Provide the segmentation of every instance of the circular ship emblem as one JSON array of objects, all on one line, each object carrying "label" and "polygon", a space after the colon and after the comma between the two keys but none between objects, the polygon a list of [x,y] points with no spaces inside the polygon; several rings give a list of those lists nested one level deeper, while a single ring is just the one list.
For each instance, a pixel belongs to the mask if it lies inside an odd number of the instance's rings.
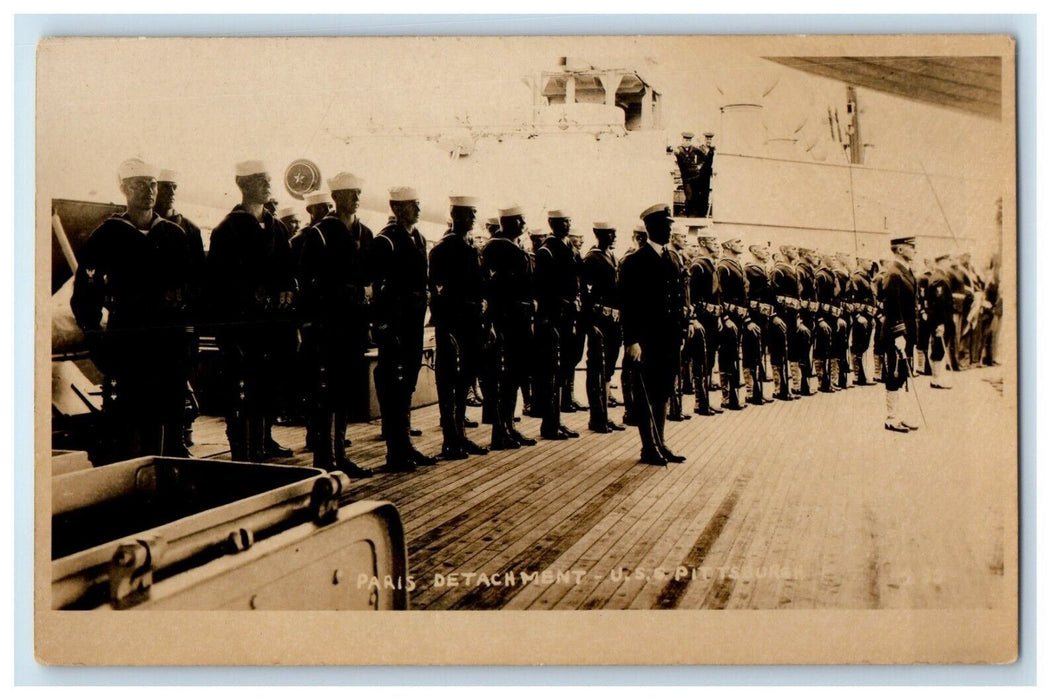
[{"label": "circular ship emblem", "polygon": [[287,166],[284,177],[284,184],[289,194],[300,200],[307,194],[317,189],[320,183],[320,172],[318,167],[312,162],[306,159],[297,159]]}]

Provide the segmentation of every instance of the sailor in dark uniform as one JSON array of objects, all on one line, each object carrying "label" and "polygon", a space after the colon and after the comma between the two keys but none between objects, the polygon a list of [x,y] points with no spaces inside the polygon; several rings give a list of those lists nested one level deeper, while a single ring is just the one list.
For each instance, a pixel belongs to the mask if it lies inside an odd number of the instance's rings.
[{"label": "sailor in dark uniform", "polygon": [[[523,400],[522,415],[539,418],[542,414],[534,399],[538,392],[537,381],[541,371],[539,364],[541,360],[539,349],[535,347],[532,354],[533,360],[526,370],[521,388]],[[532,270],[535,277],[536,263],[536,256],[542,245],[549,235],[539,229],[533,229],[527,229],[527,234],[519,237],[516,241],[520,247],[528,253]],[[527,250],[524,245],[526,235],[530,244]],[[534,329],[536,323],[534,318]]]},{"label": "sailor in dark uniform", "polygon": [[[159,173],[157,198],[154,208],[155,213],[181,227],[187,235],[192,257],[189,284],[185,303],[192,323],[196,323],[200,309],[204,281],[205,255],[201,231],[198,226],[174,208],[176,194],[178,187],[178,174],[172,169],[161,169]],[[189,383],[185,398],[183,438],[185,447],[193,446],[192,425],[198,414],[196,398]],[[197,352],[198,342],[197,332],[192,331],[188,338],[191,342],[192,363]]]},{"label": "sailor in dark uniform", "polygon": [[910,267],[914,256],[916,242],[914,236],[891,238],[890,245],[895,257],[883,274],[879,299],[885,321],[880,329],[878,344],[883,354],[883,372],[886,389],[886,412],[885,429],[905,433],[918,428],[916,424],[903,416],[900,397],[910,379],[911,368],[909,354],[915,348],[917,340],[917,285],[915,276]]},{"label": "sailor in dark uniform", "polygon": [[[775,338],[772,346],[773,362],[778,368],[780,387],[776,397],[784,400],[797,399],[801,395],[792,391],[791,362],[800,362],[802,349],[810,347],[810,332],[800,318],[800,285],[797,271],[790,261],[788,256],[792,249],[784,245],[779,253],[773,256],[773,266],[770,272],[771,285],[777,309],[777,320],[781,323],[786,335],[783,340]],[[782,363],[776,359],[781,355],[786,359]],[[781,327],[776,324],[772,327],[777,331]]]},{"label": "sailor in dark uniform", "polygon": [[[622,361],[622,367],[620,381],[624,410],[622,420],[623,425],[638,425],[638,412],[634,405],[636,394],[632,389],[634,376],[633,365],[625,355]],[[647,245],[647,235],[645,227],[640,223],[634,226],[632,234],[632,244],[618,261],[618,274],[620,278],[620,270],[627,258],[636,251]],[[620,304],[620,296],[617,300]]]},{"label": "sailor in dark uniform", "polygon": [[485,455],[488,451],[466,437],[466,399],[480,363],[483,338],[482,317],[482,280],[478,252],[469,240],[477,212],[477,198],[466,196],[451,196],[450,201],[451,227],[429,253],[429,275],[432,322],[436,330],[436,367],[435,374],[444,440],[441,457],[449,460],[466,459],[470,454]]},{"label": "sailor in dark uniform", "polygon": [[657,204],[646,209],[641,216],[648,234],[647,244],[630,254],[622,262],[617,279],[626,362],[632,365],[630,385],[637,397],[634,402],[642,444],[641,461],[662,467],[670,462],[683,462],[686,458],[672,452],[665,443],[665,419],[667,399],[679,370],[680,348],[684,332],[685,295],[675,257],[665,247],[670,237],[672,222],[667,205]]},{"label": "sailor in dark uniform", "polygon": [[833,356],[837,364],[838,383],[837,388],[842,390],[849,387],[850,364],[849,359],[851,324],[850,310],[847,304],[847,298],[852,268],[848,255],[841,253],[835,253],[826,259],[834,275],[837,289],[837,296],[834,303],[837,320],[832,351]]},{"label": "sailor in dark uniform", "polygon": [[300,301],[302,316],[313,326],[309,338],[313,385],[309,420],[315,467],[329,470],[340,469],[353,478],[368,477],[372,473],[361,468],[345,456],[345,438],[350,400],[359,393],[358,378],[364,376],[369,312],[366,291],[370,283],[370,261],[373,233],[356,217],[363,182],[351,173],[341,172],[327,182],[337,209],[306,230],[299,263]]},{"label": "sailor in dark uniform", "polygon": [[[775,294],[771,281],[771,257],[766,246],[752,244],[749,248],[753,258],[744,265],[747,279],[747,293],[750,309],[750,318],[760,330],[760,360],[756,369],[750,367],[752,374],[761,376],[760,380],[755,379],[754,396],[750,398],[752,403],[769,403],[774,399],[764,395],[762,384],[768,380],[763,355],[767,348],[774,373],[780,376],[779,388],[774,397],[783,400],[791,400],[788,382],[784,380],[787,374],[786,368],[787,358],[787,331],[784,321],[779,317]],[[759,400],[756,396],[759,387]]]},{"label": "sailor in dark uniform", "polygon": [[212,232],[207,260],[208,302],[217,324],[216,336],[232,391],[227,417],[227,432],[234,460],[265,461],[272,457],[292,455],[292,451],[277,444],[270,436],[271,421],[278,409],[277,374],[289,370],[277,365],[282,349],[277,344],[289,328],[295,287],[294,268],[285,227],[264,209],[270,193],[270,178],[262,161],[243,161],[236,166],[236,181],[243,199]]},{"label": "sailor in dark uniform", "polygon": [[820,378],[819,391],[825,393],[831,393],[836,390],[833,381],[833,365],[837,364],[838,341],[840,318],[840,294],[837,279],[831,266],[814,251],[810,251],[807,257],[815,272],[816,299],[818,306],[816,317],[816,363],[820,369]]},{"label": "sailor in dark uniform", "polygon": [[561,209],[548,211],[548,220],[552,233],[542,244],[536,254],[534,274],[537,310],[535,331],[538,351],[536,394],[538,398],[542,437],[547,440],[565,440],[578,435],[560,423],[561,398],[566,367],[573,350],[570,346],[573,342],[577,317],[580,311],[579,282],[576,257],[567,239],[570,229],[570,219]]},{"label": "sailor in dark uniform", "polygon": [[372,304],[375,340],[379,353],[374,375],[381,416],[383,438],[387,446],[386,470],[395,472],[412,471],[418,466],[428,466],[436,463],[436,458],[422,454],[412,444],[410,418],[411,403],[422,361],[428,283],[426,242],[415,226],[419,219],[420,207],[417,193],[411,186],[390,189],[389,196],[392,214],[386,226],[374,237],[370,259],[373,282]]},{"label": "sailor in dark uniform", "polygon": [[585,255],[582,270],[584,314],[587,320],[587,351],[586,384],[589,406],[589,429],[599,434],[625,430],[610,420],[608,415],[609,383],[614,373],[621,344],[621,335],[617,280],[618,273],[617,262],[612,251],[616,237],[616,228],[607,222],[593,222],[593,231],[598,243]]},{"label": "sailor in dark uniform", "polygon": [[[744,408],[739,392],[744,385],[743,379],[742,362],[753,369],[759,365],[761,348],[761,330],[749,316],[746,275],[739,259],[742,249],[741,239],[730,239],[722,244],[723,256],[717,266],[717,272],[724,311],[719,352],[722,383],[726,385],[727,397],[725,408],[732,410],[740,410]],[[759,386],[759,373],[754,373],[754,393],[755,403],[763,404],[763,393]],[[740,362],[739,347],[743,351]]]},{"label": "sailor in dark uniform", "polygon": [[584,356],[586,337],[587,320],[583,303],[583,282],[582,278],[583,262],[583,236],[572,229],[567,239],[574,254],[578,286],[579,310],[576,316],[572,335],[563,346],[561,412],[568,413],[587,411],[588,407],[578,402],[575,397],[574,384],[576,368]]},{"label": "sailor in dark uniform", "polygon": [[926,276],[926,282],[923,299],[925,323],[921,333],[927,338],[925,351],[930,368],[930,387],[940,389],[952,389],[947,367],[949,343],[954,337],[954,306],[952,297],[950,265],[949,256],[945,254],[936,258],[931,264]]},{"label": "sailor in dark uniform", "polygon": [[[103,374],[103,427],[101,445],[91,451],[96,465],[146,455],[187,456],[183,438],[184,404],[194,344],[188,301],[193,291],[196,250],[184,229],[153,211],[158,189],[156,168],[134,158],[119,165],[118,181],[127,203],[126,211],[109,217],[93,231],[79,253],[70,308],[89,345],[92,358]],[[108,314],[106,326],[102,327],[104,308]]]},{"label": "sailor in dark uniform", "polygon": [[709,394],[712,387],[712,376],[721,342],[723,309],[716,264],[719,253],[719,245],[715,236],[699,236],[700,255],[691,262],[689,273],[689,295],[695,321],[702,330],[700,334],[693,335],[687,340],[690,345],[692,379],[695,393],[695,414],[708,416],[722,413],[723,409],[711,405]]},{"label": "sailor in dark uniform", "polygon": [[[485,222],[485,228],[490,239],[495,237],[500,231],[500,225],[498,217],[488,217]],[[484,246],[484,242],[482,246]]]},{"label": "sailor in dark uniform", "polygon": [[278,209],[276,216],[287,227],[291,237],[295,236],[300,229],[300,222],[294,209],[292,206],[286,206]]},{"label": "sailor in dark uniform", "polygon": [[875,384],[873,358],[865,358],[874,330],[875,321],[878,313],[877,300],[874,290],[873,279],[877,269],[877,264],[867,258],[857,258],[858,268],[850,275],[846,298],[851,310],[851,332],[850,345],[856,377],[854,383],[858,385],[869,386]]},{"label": "sailor in dark uniform", "polygon": [[525,381],[532,355],[534,302],[533,289],[533,272],[529,255],[514,242],[524,232],[525,222],[521,207],[514,205],[498,211],[501,228],[482,250],[483,293],[485,300],[486,327],[490,338],[495,385],[486,392],[486,398],[493,401],[492,441],[490,446],[493,450],[516,449],[522,446],[536,444],[535,440],[525,436],[513,428],[518,389]]},{"label": "sailor in dark uniform", "polygon": [[797,273],[801,303],[801,321],[810,333],[810,341],[801,350],[798,364],[800,372],[800,394],[809,395],[816,393],[811,381],[816,375],[816,347],[818,338],[817,319],[819,308],[815,275],[815,267],[811,260],[812,252],[804,247],[795,250],[791,261]]},{"label": "sailor in dark uniform", "polygon": [[694,333],[695,325],[692,318],[689,296],[689,280],[688,261],[684,251],[685,243],[683,230],[676,229],[672,231],[669,243],[666,247],[668,251],[677,262],[681,286],[684,290],[685,303],[684,324],[685,329],[680,348],[681,358],[680,371],[672,388],[670,395],[668,409],[668,421],[685,421],[691,417],[683,412],[682,401],[682,384],[685,367],[689,363],[690,357],[687,351],[687,340]]},{"label": "sailor in dark uniform", "polygon": [[325,216],[331,212],[333,208],[330,196],[327,192],[315,192],[304,196],[305,208],[310,218],[308,226],[313,226],[319,222]]},{"label": "sailor in dark uniform", "polygon": [[[494,349],[491,344],[491,338],[488,334],[484,334],[484,344],[482,348],[482,361],[477,372],[477,386],[480,390],[480,395],[471,387],[472,396],[468,396],[468,405],[478,405],[482,406],[481,422],[490,425],[493,421],[493,411],[495,407],[495,403],[488,394],[491,388],[495,387],[497,379],[491,374],[496,364],[488,359],[494,357]],[[499,219],[495,217],[489,217],[484,223],[485,236],[476,236],[476,246],[480,262],[485,245],[500,232]]]}]

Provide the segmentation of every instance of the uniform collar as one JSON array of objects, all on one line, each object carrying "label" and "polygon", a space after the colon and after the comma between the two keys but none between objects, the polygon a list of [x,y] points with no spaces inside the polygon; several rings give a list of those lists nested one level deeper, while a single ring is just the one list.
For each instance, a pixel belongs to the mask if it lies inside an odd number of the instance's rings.
[{"label": "uniform collar", "polygon": [[146,229],[141,229],[129,219],[127,210],[120,213],[114,214],[112,218],[119,220],[124,222],[138,231],[148,230],[152,229],[155,225],[161,221],[168,221],[156,213],[152,211],[152,217],[148,224]]},{"label": "uniform collar", "polygon": [[655,252],[660,258],[663,254],[664,246],[653,241],[648,238],[646,242]]}]

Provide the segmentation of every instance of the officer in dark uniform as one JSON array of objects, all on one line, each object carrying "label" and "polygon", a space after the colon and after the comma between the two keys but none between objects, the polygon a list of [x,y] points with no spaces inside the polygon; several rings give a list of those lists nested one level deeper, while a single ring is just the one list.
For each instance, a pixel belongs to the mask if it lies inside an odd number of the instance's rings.
[{"label": "officer in dark uniform", "polygon": [[[761,330],[750,318],[747,291],[747,280],[739,258],[742,251],[741,239],[730,239],[722,244],[723,256],[717,266],[717,272],[724,311],[719,352],[722,383],[726,384],[727,398],[725,409],[742,410],[744,406],[738,392],[744,385],[743,379],[742,362],[751,367],[757,367],[759,363]],[[758,397],[759,374],[754,375],[754,397]],[[763,403],[763,395],[761,390],[758,403]],[[741,362],[739,355],[740,346],[742,351]]]},{"label": "officer in dark uniform", "polygon": [[356,216],[363,182],[351,173],[341,172],[327,182],[337,208],[305,231],[299,267],[302,315],[313,328],[308,340],[313,376],[310,422],[315,467],[329,470],[340,469],[353,478],[369,477],[371,472],[361,468],[345,456],[345,439],[350,399],[359,393],[358,379],[364,375],[369,310],[365,291],[370,283],[370,262],[373,234]]},{"label": "officer in dark uniform", "polygon": [[850,347],[853,357],[854,370],[856,374],[855,384],[866,386],[875,385],[873,359],[869,360],[865,357],[874,331],[875,321],[878,314],[877,300],[874,290],[873,278],[877,272],[877,264],[867,258],[857,258],[858,268],[851,274],[846,298],[851,310],[851,332]]},{"label": "officer in dark uniform", "polygon": [[262,161],[243,161],[236,166],[236,181],[243,199],[212,232],[207,261],[207,275],[209,303],[217,324],[216,334],[232,393],[227,418],[227,432],[234,460],[265,461],[272,457],[292,455],[292,451],[278,445],[270,436],[270,422],[278,407],[277,375],[286,369],[276,365],[281,350],[276,343],[288,330],[295,286],[294,268],[285,227],[264,209],[270,193],[270,178]]},{"label": "officer in dark uniform", "polygon": [[888,266],[883,274],[879,299],[884,317],[877,343],[883,355],[883,375],[886,388],[886,412],[885,429],[902,433],[917,429],[917,425],[902,417],[900,395],[910,377],[911,368],[909,354],[916,345],[918,307],[916,278],[910,267],[914,256],[916,244],[914,236],[891,238],[890,246],[895,258]]},{"label": "officer in dark uniform", "polygon": [[[788,379],[787,329],[785,323],[779,315],[775,292],[771,280],[771,257],[767,246],[751,245],[749,249],[754,258],[745,264],[747,283],[747,296],[749,300],[751,318],[761,331],[762,358],[757,371],[762,376],[761,383],[767,381],[765,365],[763,361],[763,349],[767,348],[774,374],[779,376],[779,387],[774,397],[783,400],[792,400]],[[761,389],[761,399],[765,402],[772,402],[772,398],[765,396]]]},{"label": "officer in dark uniform", "polygon": [[[154,208],[155,213],[181,227],[187,235],[192,257],[188,292],[185,302],[192,323],[197,322],[204,280],[205,254],[201,231],[191,220],[175,210],[174,206],[177,188],[178,174],[171,169],[161,169],[159,173],[157,198]],[[197,400],[189,384],[185,397],[183,439],[185,447],[193,446],[192,425],[198,414]],[[197,352],[198,342],[197,332],[193,331],[188,339],[192,341],[192,363]]]},{"label": "officer in dark uniform", "polygon": [[923,300],[925,322],[922,335],[926,335],[927,341],[925,350],[930,367],[930,387],[940,389],[951,389],[947,368],[949,343],[954,337],[955,329],[949,256],[945,254],[938,257],[932,262],[926,276],[927,280]]},{"label": "officer in dark uniform", "polygon": [[723,309],[716,264],[719,253],[719,246],[715,236],[699,236],[700,255],[692,261],[689,271],[689,294],[695,320],[703,332],[688,339],[692,361],[691,368],[695,394],[695,413],[708,416],[724,412],[722,408],[712,406],[708,395],[712,387],[712,375],[721,341]]},{"label": "officer in dark uniform", "polygon": [[[155,213],[158,170],[136,158],[120,164],[117,176],[128,206],[124,212],[110,217],[94,230],[80,251],[71,304],[72,312],[88,343],[92,358],[103,374],[103,427],[101,445],[93,450],[93,462],[100,464],[146,455],[187,456],[183,440],[184,404],[194,342],[188,303],[193,292],[196,248],[183,228]],[[103,309],[109,312],[105,330],[102,325]]]},{"label": "officer in dark uniform", "polygon": [[485,455],[488,451],[466,437],[466,399],[480,363],[483,338],[482,315],[483,294],[479,254],[468,238],[476,220],[477,198],[466,196],[451,196],[450,201],[451,227],[429,254],[429,274],[432,322],[436,330],[436,366],[435,373],[444,442],[441,457],[445,459],[466,459],[470,454]]},{"label": "officer in dark uniform", "polygon": [[436,458],[428,456],[415,449],[411,442],[410,409],[422,361],[425,318],[427,307],[428,264],[425,240],[415,226],[419,218],[420,208],[417,191],[410,187],[396,187],[389,192],[392,217],[372,242],[371,264],[373,279],[372,303],[375,339],[379,354],[374,376],[381,415],[382,431],[387,447],[386,471],[401,472],[436,463]]},{"label": "officer in dark uniform", "polygon": [[698,177],[704,163],[705,155],[702,150],[693,144],[693,132],[682,132],[683,141],[674,153],[679,171],[684,197],[684,215],[690,217],[700,217],[705,215],[702,196],[698,189],[699,184]]},{"label": "officer in dark uniform", "polygon": [[649,464],[663,466],[670,462],[683,462],[686,458],[672,452],[665,443],[666,402],[679,371],[680,349],[684,332],[686,299],[676,259],[665,247],[669,240],[673,221],[666,204],[656,204],[646,209],[641,216],[648,234],[647,244],[627,256],[619,268],[618,287],[626,363],[632,364],[630,383],[636,397],[634,403],[642,446],[640,460]]},{"label": "officer in dark uniform", "polygon": [[616,237],[616,229],[609,222],[593,222],[593,232],[598,243],[585,255],[582,270],[584,312],[587,322],[587,351],[586,384],[589,406],[589,429],[599,434],[625,430],[608,418],[609,383],[614,373],[621,344],[620,316],[617,283],[618,271],[617,262],[612,251]]},{"label": "officer in dark uniform", "polygon": [[541,419],[541,436],[547,440],[565,440],[579,435],[560,423],[561,398],[565,370],[573,351],[572,345],[574,338],[576,321],[580,310],[579,282],[576,257],[567,239],[570,229],[570,218],[560,209],[548,211],[548,220],[552,233],[542,244],[536,255],[534,276],[537,306],[536,333],[538,352],[536,393]]},{"label": "officer in dark uniform", "polygon": [[536,441],[521,434],[513,427],[518,389],[525,380],[531,360],[534,306],[532,265],[529,256],[515,241],[524,232],[525,222],[520,206],[511,206],[499,211],[501,229],[485,246],[482,252],[483,291],[485,299],[486,326],[489,332],[495,385],[486,392],[486,398],[494,401],[491,450],[516,449],[525,445],[534,445]]},{"label": "officer in dark uniform", "polygon": [[703,134],[704,142],[700,150],[703,154],[703,162],[696,181],[696,191],[701,199],[701,216],[708,216],[711,194],[711,181],[715,152],[715,148],[712,144],[713,133],[707,132]]}]

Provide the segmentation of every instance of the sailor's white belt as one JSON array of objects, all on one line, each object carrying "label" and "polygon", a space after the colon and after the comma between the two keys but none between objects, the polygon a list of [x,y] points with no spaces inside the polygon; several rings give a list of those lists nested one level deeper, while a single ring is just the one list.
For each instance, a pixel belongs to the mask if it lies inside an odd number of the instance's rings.
[{"label": "sailor's white belt", "polygon": [[772,315],[774,312],[774,306],[765,302],[754,300],[750,300],[750,309],[757,310],[764,315]]},{"label": "sailor's white belt", "polygon": [[594,308],[595,312],[606,318],[611,318],[617,321],[620,317],[620,310],[616,308],[598,304]]},{"label": "sailor's white belt", "polygon": [[703,312],[714,315],[720,315],[724,309],[720,304],[706,303],[698,303],[697,306],[699,313]]}]

